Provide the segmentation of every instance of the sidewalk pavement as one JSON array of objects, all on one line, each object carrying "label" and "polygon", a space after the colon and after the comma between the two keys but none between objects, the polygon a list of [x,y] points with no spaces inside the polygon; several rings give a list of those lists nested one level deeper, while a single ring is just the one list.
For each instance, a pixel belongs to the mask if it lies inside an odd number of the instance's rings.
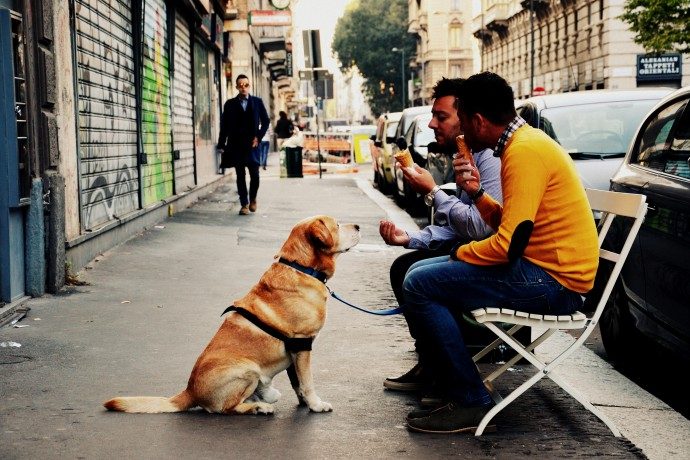
[{"label": "sidewalk pavement", "polygon": [[[66,288],[62,294],[27,300],[28,315],[14,326],[0,329],[0,342],[16,342],[22,347],[0,347],[0,458],[195,458],[433,458],[459,455],[470,458],[503,458],[546,457],[687,458],[690,453],[690,422],[626,379],[585,348],[569,360],[579,367],[566,370],[568,380],[575,384],[611,417],[626,437],[614,438],[604,424],[546,379],[496,417],[498,431],[476,438],[471,435],[426,435],[407,432],[404,423],[405,414],[417,406],[413,397],[382,390],[383,378],[405,372],[417,360],[403,318],[365,315],[330,298],[327,324],[314,344],[313,369],[317,393],[335,407],[331,414],[311,414],[299,406],[284,372],[273,381],[282,394],[274,416],[218,416],[197,410],[179,414],[137,415],[105,412],[101,402],[118,395],[174,395],[183,388],[195,361],[221,322],[220,313],[257,281],[296,221],[321,212],[361,226],[362,243],[339,258],[336,273],[329,286],[348,301],[371,308],[392,306],[394,299],[388,280],[388,266],[405,250],[385,246],[378,235],[378,220],[389,217],[408,229],[416,224],[370,185],[371,170],[365,166],[359,174],[278,178],[278,167],[272,163],[262,174],[256,214],[240,216],[233,180],[225,180],[216,191],[189,208],[97,258],[79,276],[88,284]],[[532,369],[518,365],[497,387],[503,393],[517,386]],[[550,343],[571,339],[564,334],[548,341],[543,352],[551,352]]]}]

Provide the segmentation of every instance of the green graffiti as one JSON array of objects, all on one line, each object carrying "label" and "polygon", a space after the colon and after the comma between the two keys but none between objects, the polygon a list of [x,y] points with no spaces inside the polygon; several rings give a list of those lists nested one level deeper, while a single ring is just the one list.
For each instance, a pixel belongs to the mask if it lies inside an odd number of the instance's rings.
[{"label": "green graffiti", "polygon": [[141,87],[142,91],[142,108],[141,127],[143,150],[147,162],[142,169],[143,200],[145,206],[171,196],[173,191],[172,122],[171,115],[169,61],[167,42],[167,14],[164,0],[144,0],[145,19],[144,23],[143,58]]}]

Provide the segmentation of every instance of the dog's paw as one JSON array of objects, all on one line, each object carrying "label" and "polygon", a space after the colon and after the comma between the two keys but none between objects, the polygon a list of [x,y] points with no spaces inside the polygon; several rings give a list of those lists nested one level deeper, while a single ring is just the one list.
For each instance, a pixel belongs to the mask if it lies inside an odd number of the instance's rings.
[{"label": "dog's paw", "polygon": [[309,410],[312,412],[331,412],[333,409],[331,404],[327,402],[323,401],[319,400],[310,404],[309,405]]},{"label": "dog's paw", "polygon": [[280,399],[281,395],[280,391],[275,388],[271,386],[267,388],[261,392],[260,396],[263,401],[267,403],[275,403]]},{"label": "dog's paw", "polygon": [[274,413],[274,406],[271,404],[266,403],[262,402],[257,402],[254,409],[253,413],[255,414],[266,415],[270,415]]}]

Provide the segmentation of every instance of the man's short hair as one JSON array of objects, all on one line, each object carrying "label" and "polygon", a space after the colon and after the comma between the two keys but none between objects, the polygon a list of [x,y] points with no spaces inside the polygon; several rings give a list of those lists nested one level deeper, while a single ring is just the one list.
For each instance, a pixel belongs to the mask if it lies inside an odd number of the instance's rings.
[{"label": "man's short hair", "polygon": [[481,72],[470,77],[461,85],[459,97],[460,110],[469,116],[479,113],[493,123],[498,124],[507,124],[516,116],[513,91],[505,79],[492,72]]},{"label": "man's short hair", "polygon": [[240,79],[245,79],[249,80],[249,78],[244,74],[239,74],[236,78],[235,82],[236,84],[238,83]]},{"label": "man's short hair", "polygon": [[455,78],[451,79],[443,77],[442,79],[437,82],[433,88],[432,97],[433,99],[437,99],[441,97],[450,96],[454,96],[456,99],[453,104],[453,107],[457,109],[458,108],[457,99],[460,93],[460,88],[466,79],[460,78]]}]

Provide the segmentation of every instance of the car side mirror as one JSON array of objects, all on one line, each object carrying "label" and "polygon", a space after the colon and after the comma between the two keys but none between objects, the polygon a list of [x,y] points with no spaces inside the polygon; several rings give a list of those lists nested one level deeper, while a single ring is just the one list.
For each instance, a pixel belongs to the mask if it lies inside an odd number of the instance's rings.
[{"label": "car side mirror", "polygon": [[376,136],[375,134],[370,136],[370,140],[375,142],[376,140]]},{"label": "car side mirror", "polygon": [[405,138],[401,136],[395,141],[397,146],[400,150],[404,150],[407,149],[408,146]]}]

